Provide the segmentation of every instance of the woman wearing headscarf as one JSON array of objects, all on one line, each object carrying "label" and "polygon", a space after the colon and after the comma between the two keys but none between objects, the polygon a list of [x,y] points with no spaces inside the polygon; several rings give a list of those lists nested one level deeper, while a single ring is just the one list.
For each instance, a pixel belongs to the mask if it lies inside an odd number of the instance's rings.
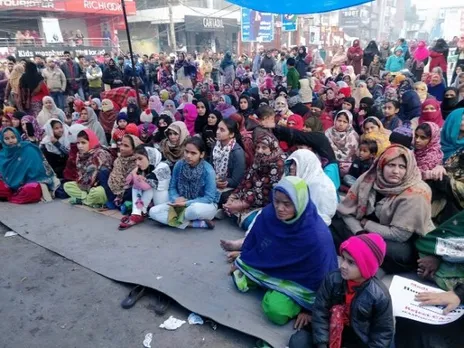
[{"label": "woman wearing headscarf", "polygon": [[235,78],[235,64],[233,61],[231,53],[228,50],[225,54],[223,59],[220,65],[220,71],[221,73],[224,77],[223,83],[226,84],[232,84]]},{"label": "woman wearing headscarf", "polygon": [[59,179],[63,178],[63,172],[65,168],[70,148],[70,136],[69,127],[61,120],[55,118],[47,121],[44,127],[45,135],[40,143],[40,147],[46,159],[56,174]]},{"label": "woman wearing headscarf", "polygon": [[[310,193],[304,180],[293,176],[289,176],[282,179],[273,190],[274,200],[261,211],[250,230],[243,244],[241,255],[235,262],[231,270],[234,282],[240,292],[248,292],[254,283],[266,290],[262,303],[263,312],[269,320],[278,325],[283,325],[294,318],[302,311],[311,311],[316,296],[316,292],[326,275],[337,268],[336,254],[330,234],[310,197]],[[286,204],[290,208],[283,210],[282,204]]]},{"label": "woman wearing headscarf", "polygon": [[441,111],[440,104],[436,99],[427,99],[422,105],[422,112],[420,116],[411,120],[411,127],[413,130],[419,125],[425,122],[430,122],[434,123],[438,125],[441,130],[444,122]]},{"label": "woman wearing headscarf", "polygon": [[275,102],[275,106],[274,108],[276,112],[276,118],[278,122],[279,126],[280,125],[286,126],[287,122],[289,116],[293,115],[293,113],[289,108],[287,99],[284,97],[278,97]]},{"label": "woman wearing headscarf", "polygon": [[365,81],[359,81],[358,80],[357,85],[352,94],[352,95],[355,100],[356,104],[355,103],[355,108],[359,108],[361,99],[366,98],[364,97],[372,98],[372,95],[369,90]]},{"label": "woman wearing headscarf", "polygon": [[239,98],[239,106],[237,112],[239,114],[244,118],[245,122],[247,121],[249,117],[254,115],[255,114],[251,100],[251,99],[248,95],[244,94],[242,94]]},{"label": "woman wearing headscarf", "polygon": [[336,114],[334,121],[334,126],[328,129],[325,133],[326,137],[328,138],[335,153],[335,155],[339,163],[340,171],[342,176],[346,175],[355,157],[358,148],[359,140],[359,136],[354,129],[352,125],[353,117],[350,111],[342,110]]},{"label": "woman wearing headscarf", "polygon": [[192,81],[191,77],[192,69],[192,65],[186,60],[185,55],[185,54],[181,52],[178,56],[177,60],[174,65],[174,71],[176,74],[176,78],[177,83],[179,83],[185,88],[192,88]]},{"label": "woman wearing headscarf", "polygon": [[419,95],[419,98],[422,104],[426,99],[430,98],[434,98],[434,97],[428,94],[428,89],[427,84],[421,81],[414,83],[414,88],[415,92]]},{"label": "woman wearing headscarf", "polygon": [[376,55],[379,56],[380,54],[377,44],[374,40],[371,40],[364,50],[363,58],[363,62],[362,64],[368,68]]},{"label": "woman wearing headscarf", "polygon": [[169,125],[165,131],[166,137],[159,143],[158,147],[168,165],[172,169],[177,162],[178,161],[183,158],[184,154],[185,147],[185,143],[189,137],[189,133],[187,128],[184,122],[179,121],[175,121]]},{"label": "woman wearing headscarf", "polygon": [[348,60],[347,64],[352,66],[354,69],[355,76],[356,75],[360,74],[361,70],[363,55],[363,51],[360,46],[360,41],[356,39],[356,40],[353,41],[353,46],[348,49],[347,56]]},{"label": "woman wearing headscarf", "polygon": [[197,118],[195,119],[194,128],[195,134],[201,134],[205,127],[208,123],[208,117],[211,113],[210,106],[209,102],[205,99],[200,99],[196,101],[197,114]]},{"label": "woman wearing headscarf", "polygon": [[24,132],[22,128],[21,119],[27,114],[21,111],[15,111],[13,114],[12,120],[12,124],[13,128],[15,128],[21,136]]},{"label": "woman wearing headscarf", "polygon": [[9,104],[14,106],[18,108],[20,104],[20,79],[24,73],[25,69],[23,64],[16,64],[13,68],[13,70],[10,75],[5,91],[5,99]]},{"label": "woman wearing headscarf", "polygon": [[279,146],[278,141],[273,135],[265,131],[261,131],[255,136],[256,150],[253,164],[249,169],[245,177],[223,207],[227,214],[235,216],[238,224],[243,230],[247,230],[259,210],[269,203],[271,198],[270,194],[274,185],[279,181],[284,172],[285,160],[285,156]]},{"label": "woman wearing headscarf", "polygon": [[413,244],[416,236],[424,236],[434,228],[431,218],[431,191],[427,184],[421,180],[421,175],[413,153],[404,146],[395,144],[390,146],[374,163],[372,167],[356,181],[338,208],[341,219],[333,220],[332,231],[336,247],[353,235],[362,231],[379,233],[387,242],[387,252],[382,268],[388,273],[393,273],[415,269],[416,265],[416,258]]},{"label": "woman wearing headscarf", "polygon": [[464,107],[453,111],[448,117],[445,122],[442,129],[441,134],[441,142],[442,150],[444,154],[444,161],[445,161],[460,149],[464,147]]},{"label": "woman wearing headscarf", "polygon": [[65,121],[66,117],[65,113],[60,109],[57,107],[52,97],[46,95],[43,99],[43,107],[37,117],[37,121],[41,127],[45,126],[45,125],[50,119],[54,118],[58,119],[63,122]]},{"label": "woman wearing headscarf", "polygon": [[100,114],[99,121],[103,129],[106,136],[107,141],[111,141],[111,134],[113,130],[119,111],[119,109],[115,103],[109,99],[102,99],[102,106]]},{"label": "woman wearing headscarf", "polygon": [[102,175],[104,171],[108,173],[112,170],[113,159],[109,151],[100,146],[99,139],[95,133],[91,129],[87,128],[79,132],[77,136],[78,142],[78,151],[76,163],[77,173],[77,180],[64,183],[64,190],[70,197],[69,203],[74,204],[81,204],[93,207],[100,207],[106,203],[108,199],[103,186],[108,184],[102,181],[103,176],[108,180],[107,176]]},{"label": "woman wearing headscarf", "polygon": [[388,58],[391,54],[390,44],[389,41],[383,41],[379,51],[380,53],[380,61],[383,71],[385,68],[385,66]]},{"label": "woman wearing headscarf", "polygon": [[21,136],[22,140],[28,141],[34,143],[35,145],[39,145],[44,133],[44,131],[40,126],[37,121],[35,117],[30,115],[25,115],[27,116],[22,117],[21,122],[23,133]]},{"label": "woman wearing headscarf", "polygon": [[63,175],[64,181],[76,181],[78,177],[76,163],[77,165],[77,156],[78,152],[77,141],[77,135],[83,130],[87,128],[80,124],[75,124],[69,127],[69,134],[70,148],[66,165],[63,171]]},{"label": "woman wearing headscarf", "polygon": [[444,120],[446,120],[449,114],[455,110],[464,107],[464,103],[463,101],[459,102],[459,92],[457,88],[451,87],[449,87],[445,89],[444,96],[443,100],[441,104],[442,115]]},{"label": "woman wearing headscarf", "polygon": [[334,73],[336,73],[340,71],[340,67],[346,64],[348,58],[344,48],[341,44],[332,58],[331,63],[331,65]]},{"label": "woman wearing headscarf", "polygon": [[231,100],[229,96],[225,95],[221,95],[219,98],[219,102],[215,108],[215,110],[220,111],[223,117],[223,118],[227,118],[231,116],[233,114],[237,112],[236,108],[231,104]]},{"label": "woman wearing headscarf", "polygon": [[127,107],[128,124],[129,123],[133,123],[137,125],[140,123],[140,117],[141,111],[137,104],[137,100],[134,98],[130,97],[127,101],[128,102]]},{"label": "woman wearing headscarf", "polygon": [[195,129],[195,122],[198,116],[198,112],[196,107],[194,104],[188,103],[184,106],[183,112],[184,122],[189,132],[190,136],[192,136],[196,134]]},{"label": "woman wearing headscarf", "polygon": [[235,113],[229,117],[234,120],[238,124],[242,140],[243,146],[244,146],[245,156],[246,168],[249,169],[253,163],[254,159],[254,153],[255,147],[253,139],[253,131],[248,131],[246,128],[246,120],[241,114]]},{"label": "woman wearing headscarf", "polygon": [[376,83],[376,82],[373,77],[368,77],[366,80],[366,82],[368,90],[372,96],[373,100],[375,101],[382,97],[383,93],[383,89],[382,85]]},{"label": "woman wearing headscarf", "polygon": [[25,73],[21,76],[19,85],[20,89],[18,109],[36,117],[42,109],[42,99],[50,94],[47,86],[42,76],[38,71],[36,64],[28,60],[25,67]]},{"label": "woman wearing headscarf", "polygon": [[156,122],[157,129],[153,135],[153,143],[155,144],[159,144],[162,140],[166,138],[166,134],[165,132],[170,124],[173,122],[174,118],[171,112],[169,111],[162,111],[159,116],[157,121]]},{"label": "woman wearing headscarf", "polygon": [[170,111],[173,115],[175,121],[183,121],[183,115],[179,112],[177,110],[175,104],[175,102],[169,99],[164,102],[164,110],[166,111]]},{"label": "woman wearing headscarf", "polygon": [[425,41],[420,41],[418,44],[417,48],[413,54],[412,53],[413,58],[412,62],[411,71],[417,81],[420,81],[425,67],[428,63],[430,54],[426,44]]},{"label": "woman wearing headscarf", "polygon": [[19,204],[39,202],[42,198],[46,200],[51,200],[51,196],[59,185],[59,181],[48,163],[44,158],[38,146],[29,142],[21,140],[18,132],[12,127],[7,127],[1,131],[0,138],[2,148],[0,152],[0,199]]},{"label": "woman wearing headscarf", "polygon": [[93,109],[89,107],[84,107],[81,112],[80,117],[77,123],[81,124],[93,131],[93,132],[97,137],[99,141],[99,146],[108,146],[104,130],[102,126],[98,120],[96,115]]},{"label": "woman wearing headscarf", "polygon": [[306,149],[299,149],[292,153],[288,158],[286,162],[286,175],[296,176],[302,179],[306,182],[310,193],[311,199],[316,207],[319,214],[328,227],[331,223],[332,219],[336,212],[338,201],[337,193],[334,185],[330,178],[324,173],[320,162],[316,155],[311,151]]},{"label": "woman wearing headscarf", "polygon": [[382,123],[379,118],[373,116],[369,116],[369,117],[365,119],[362,125],[363,134],[361,137],[361,141],[366,140],[374,140],[377,144],[377,157],[384,152],[385,149],[390,146],[390,142],[389,138],[390,138],[391,131],[385,129]]},{"label": "woman wearing headscarf", "polygon": [[148,106],[150,110],[155,110],[157,114],[160,114],[163,110],[163,105],[159,97],[160,96],[154,95],[149,97],[149,104]]},{"label": "woman wearing headscarf", "polygon": [[443,164],[443,152],[441,151],[440,138],[440,128],[435,122],[423,122],[421,127],[416,128],[414,141],[415,139],[414,153],[418,167],[421,173],[423,180],[426,180],[430,178],[429,173],[438,166]]},{"label": "woman wearing headscarf", "polygon": [[400,110],[397,116],[405,123],[409,123],[412,119],[421,115],[421,111],[422,105],[419,98],[418,94],[412,90],[407,90],[401,97]]},{"label": "woman wearing headscarf", "polygon": [[436,73],[432,73],[430,82],[427,87],[428,87],[428,93],[431,95],[440,102],[443,101],[444,94],[446,87],[444,79],[440,74]]},{"label": "woman wearing headscarf", "polygon": [[432,71],[435,67],[439,67],[442,69],[445,86],[447,85],[447,60],[449,52],[449,48],[448,45],[444,39],[440,38],[436,42],[435,46],[430,49],[430,59],[431,59],[429,67],[429,71]]}]

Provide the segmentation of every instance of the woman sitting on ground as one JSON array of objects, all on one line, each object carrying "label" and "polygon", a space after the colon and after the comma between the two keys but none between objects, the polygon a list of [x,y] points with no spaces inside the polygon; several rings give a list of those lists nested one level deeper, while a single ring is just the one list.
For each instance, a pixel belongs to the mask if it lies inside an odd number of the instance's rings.
[{"label": "woman sitting on ground", "polygon": [[42,198],[46,200],[51,200],[51,195],[59,185],[59,181],[48,163],[44,158],[38,146],[30,142],[21,140],[18,131],[11,127],[7,127],[2,130],[0,139],[2,147],[0,151],[0,199],[19,204],[39,202]]},{"label": "woman sitting on ground", "polygon": [[311,200],[308,187],[303,179],[289,176],[282,179],[273,190],[273,201],[263,209],[258,214],[243,244],[242,253],[233,266],[231,272],[235,283],[240,292],[245,292],[256,287],[263,287],[266,291],[262,303],[263,312],[269,320],[278,325],[283,325],[294,318],[303,310],[310,311],[315,301],[316,292],[326,275],[337,268],[337,260],[333,241],[328,229]]},{"label": "woman sitting on ground", "polygon": [[22,140],[28,141],[36,145],[39,145],[43,137],[44,131],[37,122],[34,116],[27,115],[21,118],[21,125],[23,130],[23,134],[21,136]]},{"label": "woman sitting on ground", "polygon": [[200,137],[192,137],[186,141],[184,153],[184,158],[176,163],[172,172],[172,177],[169,186],[169,203],[157,205],[150,209],[149,214],[150,218],[161,223],[182,229],[187,227],[204,228],[214,228],[214,224],[213,220],[216,214],[220,195],[216,187],[216,175],[212,166],[204,160],[206,146]]},{"label": "woman sitting on ground", "polygon": [[444,161],[445,161],[461,148],[464,148],[464,108],[460,108],[452,112],[447,118],[443,126],[441,133],[441,142],[442,150],[444,154]]},{"label": "woman sitting on ground", "polygon": [[166,137],[168,137],[164,139],[158,144],[157,148],[162,154],[165,161],[169,166],[172,169],[178,161],[182,159],[184,155],[185,146],[189,136],[188,130],[184,122],[177,121],[170,124],[165,131]]},{"label": "woman sitting on ground", "polygon": [[79,120],[76,122],[83,125],[89,129],[97,136],[99,144],[102,146],[108,146],[106,136],[103,128],[97,118],[97,116],[94,111],[91,107],[84,107],[81,111]]},{"label": "woman sitting on ground", "polygon": [[40,147],[46,159],[56,174],[59,179],[63,179],[63,172],[65,168],[70,148],[70,136],[69,127],[61,120],[52,118],[46,122],[44,127],[45,133],[45,137],[42,139]]},{"label": "woman sitting on ground", "polygon": [[38,113],[37,120],[38,124],[42,127],[44,127],[49,120],[53,118],[58,119],[62,122],[65,122],[66,118],[65,114],[62,110],[57,107],[52,97],[46,95],[43,99],[43,105],[42,109],[39,114]]},{"label": "woman sitting on ground", "polygon": [[110,208],[116,208],[126,201],[131,201],[131,194],[130,190],[126,190],[125,182],[127,177],[136,167],[136,158],[135,149],[143,142],[137,137],[131,134],[127,134],[123,136],[119,149],[119,156],[114,160],[113,167],[108,179],[108,184],[105,191],[108,199],[107,206]]},{"label": "woman sitting on ground", "polygon": [[98,137],[92,130],[87,128],[79,132],[77,138],[77,146],[79,151],[77,157],[76,165],[77,171],[77,180],[64,183],[64,190],[70,197],[69,203],[74,204],[81,204],[93,207],[100,207],[108,201],[103,185],[107,185],[107,181],[109,173],[112,169],[113,159],[110,153],[100,145]]},{"label": "woman sitting on ground", "polygon": [[221,193],[220,205],[226,203],[229,197],[242,181],[245,174],[245,154],[242,145],[240,132],[237,123],[233,120],[229,118],[223,120],[219,123],[216,135],[217,140],[212,153],[212,162],[216,175],[217,187]]},{"label": "woman sitting on ground", "polygon": [[342,110],[335,115],[334,122],[334,126],[328,129],[325,134],[329,140],[334,151],[336,158],[339,162],[340,172],[342,176],[347,174],[355,157],[359,144],[359,136],[352,126],[353,117],[350,111]]},{"label": "woman sitting on ground", "polygon": [[434,228],[431,218],[431,192],[429,186],[421,180],[421,175],[412,152],[404,146],[395,144],[390,146],[374,163],[370,169],[359,178],[351,188],[344,200],[339,204],[338,211],[340,216],[333,220],[331,228],[337,248],[347,238],[362,231],[378,233],[387,241],[387,252],[383,268],[388,273],[394,273],[408,271],[414,269],[416,263],[414,247],[414,242],[417,236],[424,236]]},{"label": "woman sitting on ground", "polygon": [[136,166],[129,175],[125,181],[127,187],[132,187],[132,212],[130,217],[123,217],[118,229],[122,230],[143,222],[148,210],[152,203],[156,206],[165,203],[169,201],[168,191],[171,178],[171,171],[168,165],[162,161],[162,154],[156,149],[142,144],[135,149]]},{"label": "woman sitting on ground", "polygon": [[305,149],[299,149],[292,153],[286,161],[286,175],[296,176],[304,180],[308,186],[311,197],[311,200],[317,208],[319,214],[328,227],[331,223],[332,219],[336,212],[338,202],[338,198],[335,186],[328,176],[323,172],[320,161],[312,151]]},{"label": "woman sitting on ground", "polygon": [[206,155],[205,159],[211,163],[212,157],[211,159],[213,149],[216,144],[216,135],[219,123],[222,121],[222,114],[218,111],[215,110],[210,112],[210,113],[207,117],[207,125],[202,129],[201,134],[202,138],[206,145],[207,150],[206,151]]},{"label": "woman sitting on ground", "polygon": [[158,144],[167,137],[166,132],[165,132],[170,124],[173,123],[174,118],[171,112],[169,111],[162,111],[159,116],[156,122],[156,123],[157,128],[153,136],[152,140],[153,144]]},{"label": "woman sitting on ground", "polygon": [[279,146],[278,141],[273,135],[265,131],[260,131],[256,137],[256,152],[253,164],[238,187],[223,206],[224,209],[227,214],[236,218],[239,226],[246,231],[258,212],[270,202],[270,195],[274,186],[283,176],[285,164],[285,156]]}]

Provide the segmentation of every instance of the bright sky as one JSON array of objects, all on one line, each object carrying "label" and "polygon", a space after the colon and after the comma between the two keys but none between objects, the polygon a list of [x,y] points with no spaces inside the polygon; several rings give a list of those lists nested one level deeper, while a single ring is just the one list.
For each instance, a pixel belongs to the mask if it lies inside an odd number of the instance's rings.
[{"label": "bright sky", "polygon": [[457,7],[464,7],[464,1],[462,0],[443,0],[439,1],[435,0],[412,0],[412,3],[416,5],[417,7],[421,9],[426,8],[438,8],[442,7],[442,8],[459,6]]}]

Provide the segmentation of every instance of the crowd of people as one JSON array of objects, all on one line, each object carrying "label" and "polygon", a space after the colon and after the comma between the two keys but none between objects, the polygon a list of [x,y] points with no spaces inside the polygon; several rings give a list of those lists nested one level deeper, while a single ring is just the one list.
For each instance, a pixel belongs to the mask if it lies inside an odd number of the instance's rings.
[{"label": "crowd of people", "polygon": [[[261,47],[253,57],[214,53],[166,55],[161,53],[139,57],[74,57],[67,51],[62,62],[53,57],[17,61],[11,56],[0,81],[4,104],[1,114],[0,199],[19,204],[66,197],[71,204],[103,209],[119,209],[124,215],[118,226],[121,231],[150,219],[177,229],[193,228],[214,229],[217,219],[232,219],[244,232],[244,239],[219,241],[232,265],[230,272],[239,291],[246,292],[258,287],[266,289],[261,308],[272,323],[282,325],[294,319],[297,333],[291,337],[289,347],[390,347],[394,340],[396,347],[437,347],[432,342],[447,341],[447,347],[458,347],[463,337],[452,323],[434,331],[433,326],[403,319],[395,332],[391,298],[383,283],[375,277],[380,267],[389,274],[414,272],[448,292],[441,294],[419,294],[418,299],[426,304],[445,304],[447,312],[457,307],[464,297],[464,272],[462,248],[464,209],[464,37],[457,42],[458,61],[449,83],[447,77],[448,45],[442,38],[431,44],[400,39],[396,44],[370,42],[363,50],[358,39],[346,50],[340,46],[332,56],[323,58],[317,49],[299,48],[264,51]],[[449,239],[448,253],[434,246]]]}]

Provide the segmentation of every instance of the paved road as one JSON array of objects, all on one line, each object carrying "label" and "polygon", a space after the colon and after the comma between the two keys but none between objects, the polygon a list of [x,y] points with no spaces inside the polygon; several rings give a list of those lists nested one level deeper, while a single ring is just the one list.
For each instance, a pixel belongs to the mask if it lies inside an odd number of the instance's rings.
[{"label": "paved road", "polygon": [[186,320],[189,312],[177,304],[173,306],[164,317],[158,317],[150,307],[154,302],[154,295],[145,296],[130,310],[122,310],[119,303],[127,294],[130,289],[129,285],[118,283],[97,274],[18,236],[3,238],[6,227],[0,224],[0,319],[0,348],[74,348],[141,348],[145,333],[153,332],[152,348],[159,348],[198,348],[227,348],[254,347],[255,339],[238,332],[220,326],[215,332],[208,325],[194,326],[186,324],[176,331],[168,331],[157,328],[169,315]]}]

